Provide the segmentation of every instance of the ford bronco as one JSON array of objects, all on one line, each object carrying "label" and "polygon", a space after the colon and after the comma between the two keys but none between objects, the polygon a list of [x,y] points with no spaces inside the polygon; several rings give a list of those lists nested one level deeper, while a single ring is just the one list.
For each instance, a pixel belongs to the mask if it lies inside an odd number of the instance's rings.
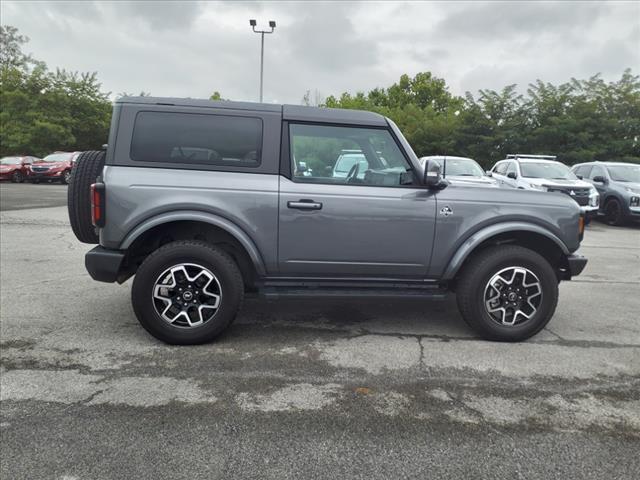
[{"label": "ford bronco", "polygon": [[[462,318],[483,338],[502,341],[521,341],[539,332],[552,317],[558,301],[558,283],[582,272],[587,259],[575,254],[582,239],[584,225],[579,206],[570,197],[537,191],[507,190],[451,184],[441,177],[438,162],[428,161],[423,166],[394,122],[373,112],[296,106],[146,97],[124,97],[115,103],[108,144],[103,151],[84,152],[73,167],[68,201],[71,226],[79,240],[98,245],[85,255],[86,268],[95,280],[121,283],[133,275],[132,304],[140,324],[155,337],[172,344],[192,344],[211,341],[233,322],[246,291],[271,297],[296,296],[442,297],[454,291]],[[335,162],[347,150],[363,156],[352,163],[349,172],[336,174]]]}]

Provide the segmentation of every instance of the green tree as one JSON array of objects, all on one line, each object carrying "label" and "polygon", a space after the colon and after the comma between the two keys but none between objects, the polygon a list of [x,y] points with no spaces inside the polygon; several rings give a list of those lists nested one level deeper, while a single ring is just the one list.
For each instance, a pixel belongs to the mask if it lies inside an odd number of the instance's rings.
[{"label": "green tree", "polygon": [[0,68],[0,155],[27,154],[43,156],[56,150],[83,150],[100,148],[107,140],[111,114],[111,104],[108,93],[102,92],[96,73],[77,73],[58,69],[54,72],[48,70],[45,64],[34,60],[22,53],[22,47],[28,39],[20,35],[14,27],[4,26],[2,30],[2,64]]}]

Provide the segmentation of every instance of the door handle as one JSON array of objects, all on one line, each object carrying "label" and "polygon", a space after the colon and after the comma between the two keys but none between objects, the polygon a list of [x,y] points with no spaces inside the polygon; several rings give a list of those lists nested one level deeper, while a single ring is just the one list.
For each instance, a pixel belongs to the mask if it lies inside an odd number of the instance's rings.
[{"label": "door handle", "polygon": [[320,210],[322,207],[322,203],[311,200],[306,199],[302,199],[298,201],[291,201],[287,202],[287,206],[291,209],[308,210]]}]

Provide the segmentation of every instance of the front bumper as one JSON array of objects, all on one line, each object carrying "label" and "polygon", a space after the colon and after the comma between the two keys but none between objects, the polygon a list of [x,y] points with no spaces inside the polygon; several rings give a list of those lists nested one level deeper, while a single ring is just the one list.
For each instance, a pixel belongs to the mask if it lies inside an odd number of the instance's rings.
[{"label": "front bumper", "polygon": [[29,171],[28,177],[33,180],[38,179],[50,180],[61,179],[63,172],[61,169],[60,171],[50,172],[51,171],[41,172],[37,172]]},{"label": "front bumper", "polygon": [[110,250],[100,246],[97,246],[85,254],[85,266],[90,275],[94,280],[108,283],[121,282],[123,277],[123,269],[125,257],[125,253],[118,250]]},{"label": "front bumper", "polygon": [[567,261],[567,270],[566,275],[568,280],[575,276],[579,275],[584,269],[587,263],[587,258],[581,255],[571,254],[566,257]]}]

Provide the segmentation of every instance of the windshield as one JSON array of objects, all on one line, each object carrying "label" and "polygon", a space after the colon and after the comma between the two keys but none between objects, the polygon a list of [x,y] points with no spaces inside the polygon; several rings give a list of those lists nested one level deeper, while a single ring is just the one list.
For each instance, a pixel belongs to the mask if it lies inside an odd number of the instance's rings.
[{"label": "windshield", "polygon": [[443,168],[443,176],[470,176],[481,177],[485,174],[482,168],[472,159],[453,159],[447,158],[444,160],[438,160],[439,165],[446,164]]},{"label": "windshield", "polygon": [[540,178],[564,180],[577,180],[577,178],[573,172],[566,166],[560,163],[553,162],[520,162],[521,173],[523,177],[532,178]]},{"label": "windshield", "polygon": [[607,166],[607,169],[612,180],[616,181],[640,183],[640,165],[616,165],[614,166]]},{"label": "windshield", "polygon": [[356,162],[365,163],[366,165],[366,160],[364,154],[351,154],[347,155],[341,155],[336,163],[335,170],[337,172],[344,173],[348,173]]},{"label": "windshield", "polygon": [[21,158],[23,157],[5,157],[1,159],[0,160],[0,164],[7,165],[17,165],[21,163]]},{"label": "windshield", "polygon": [[71,158],[72,154],[70,153],[59,153],[55,154],[51,154],[45,157],[41,160],[38,162],[62,162],[69,161]]}]

